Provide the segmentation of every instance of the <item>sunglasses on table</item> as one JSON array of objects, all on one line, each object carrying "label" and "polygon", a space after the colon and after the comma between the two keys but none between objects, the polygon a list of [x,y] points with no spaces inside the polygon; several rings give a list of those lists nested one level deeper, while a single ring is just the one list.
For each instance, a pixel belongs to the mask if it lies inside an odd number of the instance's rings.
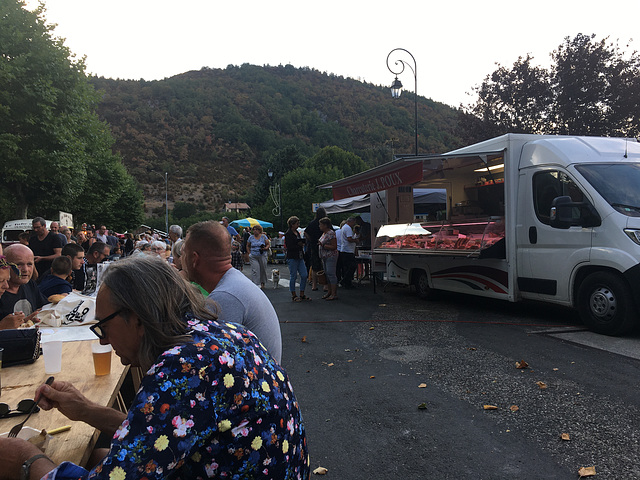
[{"label": "sunglasses on table", "polygon": [[[0,418],[5,418],[17,416],[29,413],[29,412],[36,402],[32,399],[25,399],[20,401],[15,409],[11,409],[8,404],[0,403]],[[40,408],[36,406],[34,412],[38,412]]]},{"label": "sunglasses on table", "polygon": [[123,312],[123,308],[117,311],[100,320],[95,324],[89,327],[90,329],[98,338],[103,339],[105,338],[105,333],[103,327],[105,323],[114,318]]}]

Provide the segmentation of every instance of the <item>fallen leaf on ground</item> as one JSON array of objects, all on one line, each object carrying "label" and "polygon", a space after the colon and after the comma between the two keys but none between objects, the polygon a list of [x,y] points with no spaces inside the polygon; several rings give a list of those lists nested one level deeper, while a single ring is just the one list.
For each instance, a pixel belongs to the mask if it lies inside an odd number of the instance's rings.
[{"label": "fallen leaf on ground", "polygon": [[529,366],[527,362],[523,360],[515,362],[515,365],[517,369],[524,369],[528,367]]},{"label": "fallen leaf on ground", "polygon": [[303,336],[301,341],[304,343],[308,342],[307,341],[307,337],[305,336]]},{"label": "fallen leaf on ground", "polygon": [[596,475],[595,466],[591,466],[593,467],[583,467],[579,469],[578,473],[580,477],[580,478],[590,476],[594,476]]},{"label": "fallen leaf on ground", "polygon": [[518,411],[519,409],[520,408],[516,405],[512,405],[510,408],[511,411],[514,412]]},{"label": "fallen leaf on ground", "polygon": [[485,405],[483,406],[484,410],[497,410],[498,408],[497,406],[493,405]]},{"label": "fallen leaf on ground", "polygon": [[544,382],[540,381],[536,382],[536,383],[539,387],[541,389],[546,389],[547,387],[547,386]]},{"label": "fallen leaf on ground", "polygon": [[418,388],[425,388],[427,387],[426,383],[423,383],[419,384]]},{"label": "fallen leaf on ground", "polygon": [[468,350],[472,351],[476,351],[478,349],[475,347],[469,347]]},{"label": "fallen leaf on ground", "polygon": [[314,475],[315,474],[320,475],[325,475],[328,471],[328,469],[324,467],[319,467],[313,470]]},{"label": "fallen leaf on ground", "polygon": [[370,379],[375,379],[375,377],[373,374],[371,377],[370,375]]},{"label": "fallen leaf on ground", "polygon": [[326,366],[330,367],[334,366],[334,363],[330,363]]},{"label": "fallen leaf on ground", "polygon": [[552,371],[556,371],[560,370],[556,367],[552,369],[554,370]]},{"label": "fallen leaf on ground", "polygon": [[379,304],[379,307],[386,307],[386,304]]},{"label": "fallen leaf on ground", "polygon": [[370,330],[372,330],[376,327],[371,326],[373,327],[370,327]]},{"label": "fallen leaf on ground", "polygon": [[567,433],[562,433],[561,435],[561,439],[565,441],[570,441],[570,435]]},{"label": "fallen leaf on ground", "polygon": [[427,409],[427,407],[426,403],[422,403],[418,405],[418,409]]}]

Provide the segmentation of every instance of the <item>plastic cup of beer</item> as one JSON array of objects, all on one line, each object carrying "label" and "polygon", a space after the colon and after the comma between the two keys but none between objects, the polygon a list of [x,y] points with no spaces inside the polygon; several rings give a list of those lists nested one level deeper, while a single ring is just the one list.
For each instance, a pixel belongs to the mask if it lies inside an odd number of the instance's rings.
[{"label": "plastic cup of beer", "polygon": [[98,342],[93,342],[91,346],[94,365],[95,375],[98,376],[106,375],[110,374],[111,363],[112,349],[111,345],[102,345]]},{"label": "plastic cup of beer", "polygon": [[55,340],[52,333],[44,333],[43,331],[41,338],[41,344],[44,360],[45,374],[52,374],[61,372],[62,348],[62,340]]}]

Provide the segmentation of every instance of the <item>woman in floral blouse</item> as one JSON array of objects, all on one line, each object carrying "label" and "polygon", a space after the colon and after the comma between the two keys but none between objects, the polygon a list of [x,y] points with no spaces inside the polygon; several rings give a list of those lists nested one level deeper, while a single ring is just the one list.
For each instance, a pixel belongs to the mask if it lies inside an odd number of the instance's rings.
[{"label": "woman in floral blouse", "polygon": [[318,241],[319,247],[319,254],[323,264],[328,286],[328,292],[322,298],[329,301],[337,299],[337,284],[336,267],[338,258],[337,241],[336,235],[331,221],[327,216],[319,220],[319,225],[322,235]]},{"label": "woman in floral blouse", "polygon": [[[31,478],[60,479],[195,479],[199,478],[272,479],[306,479],[310,476],[304,426],[299,408],[285,371],[268,354],[254,335],[239,325],[216,323],[214,315],[205,310],[203,297],[179,277],[174,268],[156,258],[140,257],[117,261],[107,270],[96,300],[96,315],[99,322],[92,328],[104,344],[110,343],[123,363],[141,367],[147,372],[127,414],[91,403],[68,382],[55,381],[51,386],[40,386],[35,395],[43,409],[57,408],[72,420],[82,420],[113,436],[110,448],[103,459],[90,471],[67,462],[57,466],[44,456],[31,462]],[[22,464],[40,453],[34,445],[19,439],[0,438],[0,463],[6,473],[14,471],[18,478]]]}]

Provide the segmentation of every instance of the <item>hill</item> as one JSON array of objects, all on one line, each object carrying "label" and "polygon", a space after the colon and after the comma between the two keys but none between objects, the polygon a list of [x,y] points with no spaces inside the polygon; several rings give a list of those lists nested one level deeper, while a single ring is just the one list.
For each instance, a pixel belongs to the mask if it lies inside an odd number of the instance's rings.
[{"label": "hill", "polygon": [[[311,156],[325,146],[336,146],[359,155],[369,167],[389,161],[394,153],[412,152],[414,148],[414,93],[407,93],[398,100],[392,99],[388,87],[378,86],[308,68],[297,69],[292,66],[257,66],[245,64],[221,69],[205,68],[158,81],[108,79],[100,77],[91,77],[91,83],[101,92],[102,100],[98,108],[98,115],[110,124],[116,142],[114,148],[121,154],[127,169],[143,187],[148,212],[161,213],[164,197],[164,172],[168,172],[169,208],[176,201],[202,203],[211,211],[219,210],[223,201],[250,201],[258,170],[266,158],[287,146],[294,145],[306,156]],[[438,153],[463,145],[457,133],[459,111],[424,97],[418,97],[420,153]]]}]

